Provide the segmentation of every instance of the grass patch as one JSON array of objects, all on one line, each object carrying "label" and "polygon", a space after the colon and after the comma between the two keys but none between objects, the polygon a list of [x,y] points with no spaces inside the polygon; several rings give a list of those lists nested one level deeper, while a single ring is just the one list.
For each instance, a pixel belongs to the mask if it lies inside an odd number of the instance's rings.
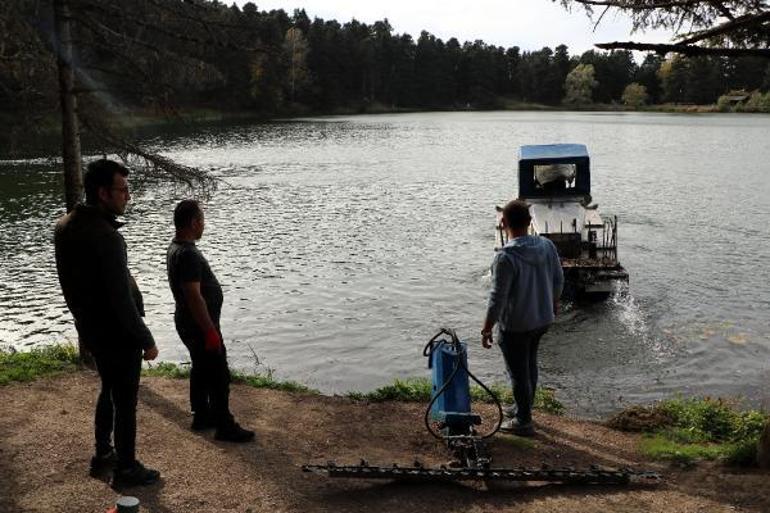
[{"label": "grass patch", "polygon": [[232,381],[235,383],[241,383],[256,388],[279,390],[283,391],[320,394],[320,392],[295,381],[283,381],[275,380],[270,372],[266,375],[260,374],[256,374],[250,375],[237,372],[232,372]]},{"label": "grass patch", "polygon": [[0,350],[0,385],[6,385],[13,382],[27,382],[42,376],[78,369],[79,350],[73,345],[53,345],[22,352],[13,350],[8,351]]},{"label": "grass patch", "polygon": [[396,379],[393,384],[382,387],[367,393],[356,392],[348,393],[347,396],[353,399],[360,400],[365,400],[371,402],[397,401],[412,402],[430,402],[432,386],[430,380],[423,378],[408,378],[406,379]]},{"label": "grass patch", "polygon": [[[78,369],[78,348],[72,345],[53,345],[27,352],[7,351],[0,351],[0,386],[16,381],[29,381],[41,376],[58,372]],[[396,379],[393,384],[382,387],[368,393],[352,392],[345,395],[356,400],[375,402],[391,401],[422,402],[427,403],[431,400],[432,384],[428,378],[410,378],[404,380]],[[275,379],[271,368],[265,366],[265,372],[259,372],[261,364],[257,361],[254,374],[239,372],[232,372],[232,381],[254,387],[305,393],[320,393],[316,390],[294,381],[280,381]],[[190,375],[190,365],[180,365],[168,362],[150,363],[150,365],[142,370],[142,376],[176,379],[188,379]],[[556,398],[554,390],[539,388],[536,394],[534,408],[553,414],[562,414],[565,408]],[[513,399],[510,387],[494,383],[489,389],[503,403],[511,403]],[[470,390],[472,402],[494,403],[487,392],[477,385],[473,385]]]},{"label": "grass patch", "polygon": [[160,377],[174,379],[185,379],[190,377],[190,370],[189,366],[184,366],[166,362],[160,362],[154,364],[150,363],[148,367],[142,370],[142,375],[152,377]]},{"label": "grass patch", "polygon": [[725,442],[738,442],[751,438],[758,438],[768,418],[765,413],[755,410],[739,410],[737,402],[720,399],[707,398],[700,399],[672,399],[661,402],[656,407],[671,418],[673,427],[688,430],[692,436],[702,441]]},{"label": "grass patch", "polygon": [[718,445],[710,445],[687,443],[679,443],[670,439],[664,435],[658,434],[656,435],[647,435],[642,441],[640,445],[640,449],[642,453],[654,459],[669,461],[687,466],[692,465],[696,460],[701,459],[713,460],[723,456],[722,446]]},{"label": "grass patch", "polygon": [[562,415],[566,410],[564,406],[556,397],[556,392],[554,389],[542,388],[537,388],[535,396],[534,408],[554,415]]},{"label": "grass patch", "polygon": [[[392,401],[419,402],[427,403],[431,400],[432,388],[432,381],[427,378],[408,378],[406,379],[396,379],[393,384],[387,385],[368,393],[356,392],[350,392],[345,395],[351,399],[374,402]],[[565,411],[565,407],[556,399],[555,391],[551,389],[539,388],[536,392],[534,408],[549,413],[559,415]],[[489,387],[491,392],[504,404],[509,404],[513,401],[511,388],[497,383]],[[494,403],[493,398],[483,389],[477,385],[471,385],[470,390],[471,399],[475,402]]]},{"label": "grass patch", "polygon": [[[657,423],[643,425],[641,431],[652,432],[652,436],[645,438],[640,447],[643,454],[656,459],[670,460],[688,464],[692,463],[695,459],[719,459],[728,464],[742,466],[752,466],[756,464],[758,442],[764,426],[770,419],[767,414],[757,410],[741,410],[737,401],[708,398],[679,398],[663,401],[652,407],[647,408],[633,407],[634,418],[655,419]],[[646,410],[645,416],[640,414],[639,409]],[[612,421],[624,418],[622,413]]]},{"label": "grass patch", "polygon": [[[291,392],[314,393],[319,392],[299,383],[292,381],[281,381],[274,379],[272,369],[268,369],[265,374],[260,373],[248,374],[236,371],[231,372],[231,378],[233,383],[244,384],[256,388],[279,390]],[[142,371],[144,376],[169,378],[172,379],[187,379],[190,375],[190,370],[189,365],[179,365],[167,362],[161,362],[150,366]]]}]

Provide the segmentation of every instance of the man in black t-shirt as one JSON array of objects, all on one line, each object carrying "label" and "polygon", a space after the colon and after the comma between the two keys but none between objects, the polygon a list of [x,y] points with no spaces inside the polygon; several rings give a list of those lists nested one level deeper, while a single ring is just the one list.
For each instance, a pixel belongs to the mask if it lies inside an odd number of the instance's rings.
[{"label": "man in black t-shirt", "polygon": [[183,200],[175,207],[174,218],[176,234],[167,251],[167,267],[169,284],[175,300],[175,323],[177,332],[190,353],[192,364],[190,380],[190,398],[193,415],[192,430],[216,429],[215,439],[234,442],[245,442],[254,438],[254,432],[244,429],[235,422],[229,408],[229,389],[230,377],[220,325],[220,317],[223,300],[222,289],[205,258],[194,243],[201,238],[204,230],[204,216],[199,204],[193,200]]}]

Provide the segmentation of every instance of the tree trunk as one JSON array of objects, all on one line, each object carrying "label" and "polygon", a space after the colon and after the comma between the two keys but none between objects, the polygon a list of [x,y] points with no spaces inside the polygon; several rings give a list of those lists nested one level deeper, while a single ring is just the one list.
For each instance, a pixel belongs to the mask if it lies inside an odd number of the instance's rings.
[{"label": "tree trunk", "polygon": [[[54,21],[55,25],[54,48],[57,54],[57,62],[62,125],[62,153],[64,172],[65,200],[67,212],[71,211],[83,198],[83,186],[81,157],[80,138],[77,113],[77,99],[74,92],[75,84],[75,76],[73,60],[73,50],[71,32],[71,12],[68,0],[54,0]],[[94,361],[92,356],[85,348],[84,344],[78,339],[78,347],[81,362],[86,366],[94,367]]]},{"label": "tree trunk", "polygon": [[770,419],[766,424],[759,441],[757,458],[760,467],[764,469],[770,469]]},{"label": "tree trunk", "polygon": [[77,100],[74,92],[75,84],[75,76],[73,62],[73,50],[71,34],[71,13],[68,0],[54,0],[55,39],[54,44],[57,55],[57,61],[62,124],[62,155],[63,159],[66,209],[70,212],[83,198],[83,186],[80,151],[80,139],[77,114]]}]

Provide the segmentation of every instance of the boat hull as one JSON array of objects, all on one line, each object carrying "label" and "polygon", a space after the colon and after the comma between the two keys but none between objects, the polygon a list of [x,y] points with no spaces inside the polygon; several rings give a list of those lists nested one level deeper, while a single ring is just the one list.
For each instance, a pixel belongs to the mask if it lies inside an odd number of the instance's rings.
[{"label": "boat hull", "polygon": [[568,266],[563,266],[565,281],[564,291],[562,295],[562,299],[585,301],[600,301],[605,300],[615,293],[626,290],[629,279],[629,274],[621,265],[605,266],[601,267],[591,266],[582,267],[570,262]]}]

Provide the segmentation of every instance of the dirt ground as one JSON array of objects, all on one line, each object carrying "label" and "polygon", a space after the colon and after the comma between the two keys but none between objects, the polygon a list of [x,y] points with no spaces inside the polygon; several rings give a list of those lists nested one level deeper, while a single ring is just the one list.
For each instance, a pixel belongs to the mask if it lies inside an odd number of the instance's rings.
[{"label": "dirt ground", "polygon": [[[243,446],[214,441],[211,431],[202,434],[190,432],[186,381],[145,377],[140,390],[138,456],[146,465],[162,470],[162,481],[152,487],[123,490],[123,494],[139,497],[144,513],[236,512],[462,512],[670,512],[675,513],[770,512],[770,472],[734,471],[706,462],[686,470],[644,460],[636,451],[637,436],[613,431],[591,422],[536,414],[538,433],[531,447],[523,446],[508,435],[496,435],[490,447],[495,466],[562,466],[587,467],[591,464],[657,470],[665,476],[659,485],[613,486],[572,486],[525,483],[460,484],[454,483],[409,483],[332,479],[299,471],[304,463],[357,463],[363,456],[372,464],[412,463],[417,458],[428,465],[444,463],[448,458],[442,446],[425,432],[422,419],[424,405],[400,403],[367,404],[337,397],[323,397],[233,386],[231,407],[241,423],[256,430],[256,442]],[[80,372],[0,388],[0,512],[104,512],[120,494],[103,481],[88,476],[88,465],[92,450],[92,414],[99,383],[94,372]],[[485,405],[481,413],[492,418],[492,410]]]}]

